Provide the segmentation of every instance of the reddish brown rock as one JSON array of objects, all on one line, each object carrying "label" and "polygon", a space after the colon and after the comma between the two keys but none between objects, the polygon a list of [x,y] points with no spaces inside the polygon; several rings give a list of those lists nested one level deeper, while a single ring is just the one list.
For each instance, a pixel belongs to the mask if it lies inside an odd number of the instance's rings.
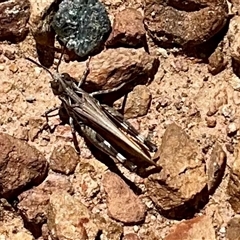
[{"label": "reddish brown rock", "polygon": [[113,173],[109,172],[104,175],[102,183],[105,191],[107,195],[107,202],[109,215],[113,218],[119,221],[126,223],[131,224],[143,221],[145,217],[146,210],[145,206],[137,196],[133,192],[123,180],[117,175]]},{"label": "reddish brown rock", "polygon": [[133,91],[128,94],[126,103],[124,107],[124,117],[128,119],[129,118],[134,118],[142,116],[147,114],[148,110],[150,106],[152,97],[150,92],[148,88],[147,87],[142,85],[137,85],[133,90]]},{"label": "reddish brown rock", "polygon": [[208,116],[205,118],[207,126],[210,128],[214,128],[216,126],[217,122],[215,117],[211,116],[210,117]]},{"label": "reddish brown rock", "polygon": [[201,217],[197,217],[190,220],[184,221],[175,226],[173,230],[171,232],[164,240],[184,240],[203,239],[214,240],[216,239],[215,232],[212,222],[210,218],[205,216],[199,216]]},{"label": "reddish brown rock", "polygon": [[37,185],[41,183],[44,179],[47,173],[48,168],[48,164],[46,160],[42,154],[37,150],[29,145],[24,141],[17,139],[6,134],[0,133],[0,150],[1,148],[0,157],[0,194],[5,198],[16,197],[23,189],[32,185]]},{"label": "reddish brown rock", "polygon": [[174,1],[172,4],[161,0],[148,0],[146,1],[144,16],[144,23],[150,35],[158,42],[164,44],[178,44],[182,46],[200,44],[208,40],[223,28],[227,21],[228,7],[226,1],[222,0],[206,1],[203,0],[195,1],[190,0],[186,1]]},{"label": "reddish brown rock", "polygon": [[110,34],[109,38],[106,43],[106,45],[110,47],[123,46],[137,47],[142,46],[144,45],[146,41],[144,24],[143,23],[143,17],[141,13],[135,9],[131,8],[126,8],[116,14],[114,20],[112,29],[112,33]]},{"label": "reddish brown rock", "polygon": [[35,239],[28,230],[24,228],[24,225],[23,220],[14,210],[11,206],[5,199],[1,199],[0,202],[0,210],[1,214],[0,223],[0,239],[19,240],[19,239],[24,240],[33,240]]},{"label": "reddish brown rock", "polygon": [[167,127],[162,139],[162,143],[157,154],[160,158],[157,163],[162,169],[159,173],[151,174],[146,181],[146,185],[148,193],[150,197],[159,209],[161,213],[168,217],[179,218],[185,218],[191,211],[187,209],[195,208],[203,202],[207,200],[208,195],[207,186],[207,178],[205,170],[205,165],[201,154],[196,143],[192,140],[189,137],[180,127],[173,123]]},{"label": "reddish brown rock", "polygon": [[[90,65],[90,72],[86,81],[86,85],[82,87],[89,92],[90,92],[102,89],[111,89],[124,83],[127,83],[132,86],[143,83],[145,83],[150,78],[152,80],[159,66],[159,59],[148,54],[142,49],[116,48],[118,49],[109,49],[91,58]],[[80,79],[84,70],[82,64],[78,62],[72,62],[68,64],[62,62],[60,72],[67,72],[73,77]]]},{"label": "reddish brown rock", "polygon": [[55,147],[50,157],[49,167],[50,165],[50,167],[53,171],[62,173],[68,175],[73,173],[78,163],[79,159],[79,157],[75,150],[72,146],[68,145],[63,145],[65,146],[61,146]]},{"label": "reddish brown rock", "polygon": [[15,0],[13,1],[1,1],[0,6],[0,39],[3,40],[8,40],[14,42],[22,40],[26,35],[28,31],[27,23],[29,19],[30,15],[30,3],[28,0],[24,1],[19,0]]}]

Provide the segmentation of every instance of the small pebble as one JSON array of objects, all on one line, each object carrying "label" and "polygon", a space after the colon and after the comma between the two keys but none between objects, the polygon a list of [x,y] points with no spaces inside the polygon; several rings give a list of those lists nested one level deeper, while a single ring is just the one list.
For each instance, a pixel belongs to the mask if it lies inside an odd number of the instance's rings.
[{"label": "small pebble", "polygon": [[156,219],[156,216],[152,215],[151,218],[152,221],[156,221],[157,217]]},{"label": "small pebble", "polygon": [[133,228],[134,232],[138,232],[139,230],[139,226],[135,225],[134,226]]},{"label": "small pebble", "polygon": [[228,117],[229,118],[234,115],[235,111],[232,107],[231,105],[224,105],[222,108],[222,113],[224,117]]},{"label": "small pebble", "polygon": [[215,105],[211,105],[209,108],[208,113],[207,111],[207,116],[213,116],[218,110]]},{"label": "small pebble", "polygon": [[159,111],[160,108],[164,108],[168,106],[170,104],[169,99],[165,98],[166,97],[162,97],[158,99],[156,106],[156,110]]},{"label": "small pebble", "polygon": [[7,62],[6,61],[6,59],[2,56],[0,56],[0,64]]},{"label": "small pebble", "polygon": [[18,66],[16,64],[12,64],[9,66],[9,70],[14,73],[16,73],[18,70]]},{"label": "small pebble", "polygon": [[206,82],[209,80],[209,76],[204,76],[203,81]]},{"label": "small pebble", "polygon": [[234,153],[234,146],[232,144],[228,144],[228,142],[225,146],[228,152],[233,153]]},{"label": "small pebble", "polygon": [[9,123],[13,121],[12,117],[9,117],[7,120],[8,124]]},{"label": "small pebble", "polygon": [[210,128],[214,128],[215,127],[217,122],[215,117],[206,117],[205,119],[208,127]]},{"label": "small pebble", "polygon": [[225,234],[226,232],[226,228],[225,227],[221,227],[219,231],[221,234]]},{"label": "small pebble", "polygon": [[10,60],[15,60],[15,51],[5,50],[4,55]]},{"label": "small pebble", "polygon": [[38,76],[41,74],[42,70],[40,67],[35,67],[34,70],[35,74]]},{"label": "small pebble", "polygon": [[47,136],[42,136],[42,139],[49,142],[50,141],[50,137],[46,135]]},{"label": "small pebble", "polygon": [[227,126],[227,133],[228,135],[235,134],[239,129],[239,127],[235,124],[237,123],[232,122],[228,124],[230,125]]},{"label": "small pebble", "polygon": [[36,98],[32,96],[28,96],[27,98],[26,96],[26,101],[30,103],[34,103],[32,102],[36,101]]},{"label": "small pebble", "polygon": [[183,106],[183,102],[181,101],[177,101],[179,102],[175,102],[174,105],[175,106],[177,110],[181,110],[182,106]]},{"label": "small pebble", "polygon": [[158,48],[158,51],[159,55],[160,55],[165,58],[168,58],[168,54],[167,50],[166,50],[163,48]]},{"label": "small pebble", "polygon": [[4,71],[5,67],[2,65],[0,65],[0,71]]}]

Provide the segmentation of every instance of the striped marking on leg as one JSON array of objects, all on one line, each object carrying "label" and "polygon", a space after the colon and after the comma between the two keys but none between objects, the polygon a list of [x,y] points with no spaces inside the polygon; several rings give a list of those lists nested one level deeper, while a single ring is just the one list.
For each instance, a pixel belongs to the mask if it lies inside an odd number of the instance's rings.
[{"label": "striped marking on leg", "polygon": [[82,124],[81,126],[81,130],[84,135],[93,145],[106,154],[122,163],[124,163],[128,160],[120,153],[107,141],[99,134],[88,126]]}]

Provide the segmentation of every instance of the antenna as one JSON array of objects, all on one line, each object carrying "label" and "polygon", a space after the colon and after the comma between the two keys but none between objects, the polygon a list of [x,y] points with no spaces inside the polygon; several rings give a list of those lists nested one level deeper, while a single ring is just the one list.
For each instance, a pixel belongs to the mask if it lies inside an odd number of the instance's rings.
[{"label": "antenna", "polygon": [[41,64],[32,59],[28,57],[25,57],[25,59],[33,63],[39,67],[43,68],[43,69],[49,73],[54,80],[54,77],[51,71]]},{"label": "antenna", "polygon": [[66,48],[66,46],[68,42],[68,40],[63,46],[63,48],[58,62],[56,70],[58,74],[58,70],[62,59]]}]

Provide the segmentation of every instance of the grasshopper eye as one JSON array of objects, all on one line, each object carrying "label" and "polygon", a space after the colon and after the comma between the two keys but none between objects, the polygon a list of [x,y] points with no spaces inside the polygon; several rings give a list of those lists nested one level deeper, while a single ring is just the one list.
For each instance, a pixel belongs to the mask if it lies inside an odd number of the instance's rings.
[{"label": "grasshopper eye", "polygon": [[67,73],[63,73],[62,72],[61,77],[64,81],[66,83],[69,85],[71,85],[72,81],[73,83],[73,78]]},{"label": "grasshopper eye", "polygon": [[54,81],[50,81],[50,84],[54,95],[60,95],[63,91],[62,87],[61,86],[58,81],[52,80]]},{"label": "grasshopper eye", "polygon": [[67,86],[72,88],[73,84],[75,81],[75,79],[71,77],[68,73],[62,73],[61,76],[61,78]]},{"label": "grasshopper eye", "polygon": [[64,80],[70,80],[71,78],[69,74],[67,73],[62,73],[61,76]]}]

